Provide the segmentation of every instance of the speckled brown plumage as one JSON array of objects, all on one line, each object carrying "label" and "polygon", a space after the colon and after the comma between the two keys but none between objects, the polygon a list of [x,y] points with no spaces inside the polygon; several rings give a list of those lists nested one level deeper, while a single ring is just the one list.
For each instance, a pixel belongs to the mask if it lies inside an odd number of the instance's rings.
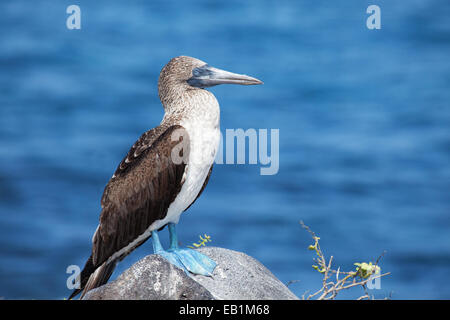
[{"label": "speckled brown plumage", "polygon": [[[130,243],[140,235],[156,220],[161,219],[165,216],[167,209],[178,193],[182,186],[182,179],[189,154],[189,148],[188,133],[180,126],[176,125],[168,128],[161,135],[158,131],[163,131],[165,127],[159,127],[148,132],[140,138],[117,168],[115,175],[106,186],[102,200],[102,210],[99,227],[93,239],[93,265],[99,265],[107,260],[111,255]],[[176,164],[171,158],[172,149],[180,143],[186,146],[183,150],[184,161],[180,164]],[[184,131],[179,140],[172,141],[171,136],[175,130]]]},{"label": "speckled brown plumage", "polygon": [[[187,100],[190,96],[203,89],[195,88],[188,85],[186,81],[192,76],[192,68],[199,67],[205,64],[203,61],[189,57],[181,56],[172,59],[164,66],[160,73],[158,84],[158,89],[159,97],[166,111],[172,111],[171,113],[179,113],[184,112],[185,105],[183,101]],[[176,77],[172,76],[176,73]]]},{"label": "speckled brown plumage", "polygon": [[[91,285],[87,288],[88,279],[95,270],[103,265],[112,255],[128,245],[146,230],[155,220],[160,219],[165,215],[167,209],[182,187],[182,180],[189,153],[188,135],[181,126],[174,125],[168,128],[161,126],[144,133],[132,147],[117,169],[114,175],[106,186],[101,202],[102,206],[99,227],[93,238],[93,245],[91,257],[89,258],[81,275],[81,287],[87,291],[107,282],[114,269],[117,260],[121,260],[135,248],[147,240],[148,236],[128,251],[108,263],[95,281],[91,280]],[[184,161],[179,164],[175,164],[170,157],[173,147],[181,143],[187,147],[182,148]],[[171,134],[177,130],[182,132],[179,139],[172,141]]]}]

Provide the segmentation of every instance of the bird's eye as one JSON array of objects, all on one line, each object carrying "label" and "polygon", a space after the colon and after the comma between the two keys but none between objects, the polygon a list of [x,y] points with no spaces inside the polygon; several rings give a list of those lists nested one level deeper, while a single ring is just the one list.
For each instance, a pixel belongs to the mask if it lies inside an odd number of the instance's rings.
[{"label": "bird's eye", "polygon": [[197,77],[201,75],[201,70],[200,72],[199,68],[194,68],[192,74],[193,72],[193,76]]},{"label": "bird's eye", "polygon": [[195,77],[204,77],[208,76],[212,74],[211,70],[208,68],[211,67],[207,64],[204,65],[200,67],[194,68],[192,72],[194,78]]}]

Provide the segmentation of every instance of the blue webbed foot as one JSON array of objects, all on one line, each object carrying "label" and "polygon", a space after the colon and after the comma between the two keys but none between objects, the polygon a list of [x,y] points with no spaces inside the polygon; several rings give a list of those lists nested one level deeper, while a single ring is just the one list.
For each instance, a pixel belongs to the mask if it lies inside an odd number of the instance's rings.
[{"label": "blue webbed foot", "polygon": [[169,223],[170,240],[171,244],[169,250],[165,251],[160,244],[159,237],[156,231],[152,231],[152,237],[154,252],[167,260],[174,265],[184,270],[189,276],[189,273],[207,276],[211,276],[216,266],[216,262],[205,255],[193,249],[185,248],[178,248],[177,236],[176,235],[175,224]]},{"label": "blue webbed foot", "polygon": [[216,266],[215,262],[207,256],[193,249],[188,248],[184,249],[174,248],[176,249],[169,249],[168,253],[169,252],[174,254],[179,260],[186,270],[192,273],[207,276],[211,276]]}]

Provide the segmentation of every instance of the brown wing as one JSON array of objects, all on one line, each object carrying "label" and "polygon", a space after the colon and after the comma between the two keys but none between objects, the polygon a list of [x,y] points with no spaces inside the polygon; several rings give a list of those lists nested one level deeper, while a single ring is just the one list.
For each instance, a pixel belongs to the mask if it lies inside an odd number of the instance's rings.
[{"label": "brown wing", "polygon": [[185,168],[189,154],[189,137],[185,129],[180,126],[173,126],[168,128],[159,127],[147,132],[133,145],[128,154],[120,164],[114,175],[106,186],[101,202],[102,208],[99,227],[93,238],[92,262],[94,266],[99,266],[115,253],[127,246],[143,233],[156,220],[164,218],[168,208],[182,187]]}]

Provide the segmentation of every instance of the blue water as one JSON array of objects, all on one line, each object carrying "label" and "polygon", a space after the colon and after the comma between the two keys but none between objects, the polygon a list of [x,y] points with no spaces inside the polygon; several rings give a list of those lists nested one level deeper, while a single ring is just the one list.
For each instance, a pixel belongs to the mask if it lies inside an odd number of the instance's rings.
[{"label": "blue water", "polygon": [[[157,81],[160,69],[172,57],[184,54],[200,58],[213,66],[258,77],[266,83],[259,87],[222,86],[211,89],[221,103],[221,128],[280,129],[280,167],[277,175],[260,176],[260,165],[216,165],[209,184],[199,201],[180,219],[180,239],[185,245],[197,241],[200,234],[210,234],[214,245],[245,252],[263,262],[281,281],[301,280],[289,286],[297,295],[320,288],[321,276],[311,268],[313,252],[306,250],[312,239],[297,223],[301,219],[319,235],[326,256],[334,255],[335,268],[351,269],[354,262],[374,260],[386,250],[381,262],[382,271],[392,273],[381,281],[381,289],[369,292],[378,298],[409,299],[450,299],[450,134],[450,4],[447,0],[383,1],[232,1],[39,1],[0,1],[0,298],[61,299],[71,293],[66,287],[66,267],[72,264],[83,265],[90,253],[92,236],[97,225],[103,188],[126,152],[141,133],[159,124],[164,112],[157,97]],[[66,29],[66,7],[77,3],[82,11],[82,30]],[[381,30],[366,29],[366,7],[372,3],[381,6]],[[118,266],[113,278],[152,250],[147,242]],[[363,293],[356,289],[339,297],[356,298]]]}]

